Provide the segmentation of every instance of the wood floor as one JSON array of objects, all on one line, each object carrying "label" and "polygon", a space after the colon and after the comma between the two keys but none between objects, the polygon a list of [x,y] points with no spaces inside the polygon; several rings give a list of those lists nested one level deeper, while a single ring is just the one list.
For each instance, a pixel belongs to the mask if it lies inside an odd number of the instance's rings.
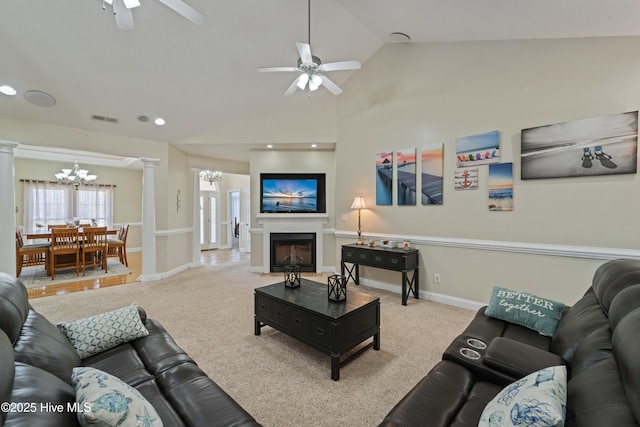
[{"label": "wood floor", "polygon": [[[102,288],[136,282],[142,271],[142,259],[141,252],[127,253],[128,267],[132,274],[108,277],[100,279],[81,280],[59,284],[54,284],[42,287],[27,289],[28,295],[30,299],[74,292]],[[238,262],[249,257],[249,253],[242,253],[235,249],[230,249],[226,250],[214,250],[202,252],[202,260],[205,265],[213,265],[230,262]]]}]

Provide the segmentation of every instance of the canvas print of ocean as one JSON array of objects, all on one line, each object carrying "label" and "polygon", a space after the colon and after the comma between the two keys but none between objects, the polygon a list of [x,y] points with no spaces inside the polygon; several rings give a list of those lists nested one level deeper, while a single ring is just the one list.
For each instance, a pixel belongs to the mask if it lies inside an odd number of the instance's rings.
[{"label": "canvas print of ocean", "polygon": [[392,205],[393,168],[393,152],[382,152],[376,154],[375,166],[376,170],[376,205]]},{"label": "canvas print of ocean", "polygon": [[513,211],[513,163],[489,164],[488,190],[489,202],[489,211]]},{"label": "canvas print of ocean", "polygon": [[457,168],[479,165],[496,163],[500,162],[499,138],[498,130],[464,137],[456,138],[456,142]]},{"label": "canvas print of ocean", "polygon": [[317,211],[317,182],[313,179],[264,179],[263,184],[262,206],[264,212],[313,212]]},{"label": "canvas print of ocean", "polygon": [[417,183],[416,176],[416,148],[397,150],[397,170],[398,192],[398,205],[416,205],[416,187]]},{"label": "canvas print of ocean", "polygon": [[536,127],[522,130],[521,157],[521,179],[536,179],[637,173],[638,111],[623,113]]}]

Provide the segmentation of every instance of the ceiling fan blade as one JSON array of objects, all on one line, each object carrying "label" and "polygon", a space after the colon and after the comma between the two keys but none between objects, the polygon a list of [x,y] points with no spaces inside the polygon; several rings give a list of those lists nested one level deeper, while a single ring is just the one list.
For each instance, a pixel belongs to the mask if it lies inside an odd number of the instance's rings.
[{"label": "ceiling fan blade", "polygon": [[300,58],[303,64],[309,64],[313,63],[313,61],[309,44],[305,43],[297,42],[299,43],[296,43],[297,48],[300,55]]},{"label": "ceiling fan blade", "polygon": [[261,67],[256,70],[259,72],[293,72],[298,71],[298,67]]},{"label": "ceiling fan blade", "polygon": [[297,84],[298,82],[298,78],[296,78],[291,85],[285,92],[284,94],[285,96],[289,96],[293,94],[296,90],[298,88]]},{"label": "ceiling fan blade", "polygon": [[162,3],[173,10],[196,24],[202,24],[204,21],[204,17],[201,13],[182,1],[183,0],[158,0]]},{"label": "ceiling fan blade", "polygon": [[134,27],[134,23],[133,19],[132,10],[126,7],[122,0],[114,0],[113,5],[114,12],[117,28],[124,30],[132,30]]},{"label": "ceiling fan blade", "polygon": [[342,89],[335,84],[335,83],[325,76],[323,75],[318,75],[322,80],[322,85],[324,86],[331,92],[335,95],[340,95],[338,94],[342,93]]},{"label": "ceiling fan blade", "polygon": [[360,69],[361,65],[359,61],[354,60],[352,61],[345,61],[339,62],[325,63],[320,66],[320,70],[328,72],[328,71],[349,70],[353,70]]}]

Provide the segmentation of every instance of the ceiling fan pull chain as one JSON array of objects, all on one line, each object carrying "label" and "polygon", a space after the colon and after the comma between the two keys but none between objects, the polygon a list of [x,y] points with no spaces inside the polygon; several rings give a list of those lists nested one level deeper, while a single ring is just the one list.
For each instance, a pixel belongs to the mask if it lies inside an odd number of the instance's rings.
[{"label": "ceiling fan pull chain", "polygon": [[311,0],[308,0],[308,44],[311,45],[310,38],[311,31],[310,28],[311,23],[310,20],[310,8]]}]

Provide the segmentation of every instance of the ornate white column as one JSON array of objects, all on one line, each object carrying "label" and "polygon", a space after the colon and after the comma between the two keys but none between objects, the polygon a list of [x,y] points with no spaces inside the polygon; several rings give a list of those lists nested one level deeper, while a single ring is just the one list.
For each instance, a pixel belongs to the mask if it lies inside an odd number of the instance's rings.
[{"label": "ornate white column", "polygon": [[200,239],[201,230],[200,215],[201,211],[200,200],[200,169],[192,168],[193,176],[193,224],[192,261],[191,268],[196,267],[204,265],[201,258]]},{"label": "ornate white column", "polygon": [[15,229],[16,225],[14,174],[14,150],[19,144],[15,142],[0,140],[0,248],[0,271],[16,276],[16,270]]},{"label": "ornate white column", "polygon": [[160,161],[159,159],[141,158],[143,165],[142,225],[142,272],[138,279],[140,282],[156,280],[160,279],[156,275],[156,248],[155,217],[155,199],[154,176],[154,168]]}]

